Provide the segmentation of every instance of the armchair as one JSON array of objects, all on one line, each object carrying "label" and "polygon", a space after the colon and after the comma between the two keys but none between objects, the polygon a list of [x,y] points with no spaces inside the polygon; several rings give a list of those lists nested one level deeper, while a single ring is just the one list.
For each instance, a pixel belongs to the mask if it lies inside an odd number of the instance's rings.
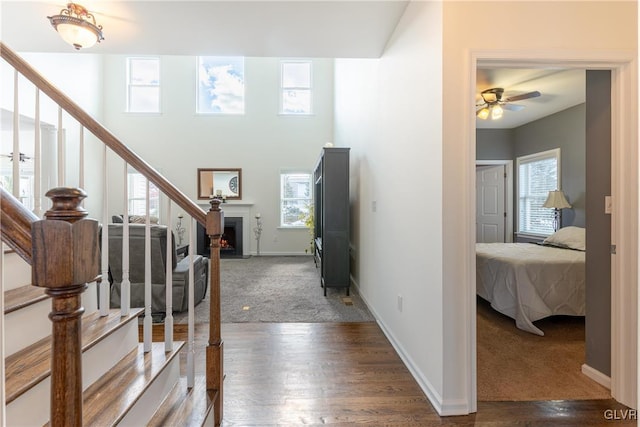
[{"label": "armchair", "polygon": [[[166,248],[167,244],[167,226],[153,224],[150,228],[151,244],[152,313],[165,313],[166,307],[166,263],[170,261],[173,268],[172,280],[173,312],[187,311],[188,305],[189,255],[178,263],[176,253],[175,240],[172,238],[172,260],[167,260]],[[145,257],[145,226],[141,224],[129,224],[129,248],[130,270],[129,279],[131,283],[131,307],[144,307]],[[111,285],[111,308],[120,307],[121,297],[122,269],[122,240],[123,224],[109,224],[109,278]],[[196,304],[202,300],[206,293],[208,281],[208,259],[199,255],[194,255],[194,300]]]}]

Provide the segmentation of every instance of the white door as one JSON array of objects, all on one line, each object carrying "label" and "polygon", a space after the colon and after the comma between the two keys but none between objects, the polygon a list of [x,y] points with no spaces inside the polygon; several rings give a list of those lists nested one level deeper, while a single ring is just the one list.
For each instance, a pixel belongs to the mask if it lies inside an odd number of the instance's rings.
[{"label": "white door", "polygon": [[505,224],[506,220],[505,199],[505,190],[506,170],[505,165],[477,165],[476,170],[476,242],[481,243],[505,242]]}]

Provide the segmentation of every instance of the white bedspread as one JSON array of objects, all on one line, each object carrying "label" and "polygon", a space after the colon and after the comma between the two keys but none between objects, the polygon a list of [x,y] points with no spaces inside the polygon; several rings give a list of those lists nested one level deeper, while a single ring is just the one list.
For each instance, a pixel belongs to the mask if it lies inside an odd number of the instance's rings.
[{"label": "white bedspread", "polygon": [[544,246],[528,243],[476,243],[476,260],[477,294],[491,303],[494,309],[514,319],[518,328],[538,335],[545,334],[531,322],[553,315],[570,315],[583,316],[585,312],[585,253],[580,251]]}]

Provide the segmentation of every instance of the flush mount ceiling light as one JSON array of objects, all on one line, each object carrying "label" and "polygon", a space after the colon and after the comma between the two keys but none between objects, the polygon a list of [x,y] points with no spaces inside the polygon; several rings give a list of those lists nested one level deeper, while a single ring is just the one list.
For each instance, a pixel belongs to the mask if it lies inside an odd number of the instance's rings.
[{"label": "flush mount ceiling light", "polygon": [[83,6],[73,3],[68,3],[66,9],[62,9],[58,15],[50,16],[46,17],[50,20],[51,24],[61,36],[63,40],[70,44],[77,50],[90,47],[104,39],[101,25],[97,25],[94,16],[87,11]]}]

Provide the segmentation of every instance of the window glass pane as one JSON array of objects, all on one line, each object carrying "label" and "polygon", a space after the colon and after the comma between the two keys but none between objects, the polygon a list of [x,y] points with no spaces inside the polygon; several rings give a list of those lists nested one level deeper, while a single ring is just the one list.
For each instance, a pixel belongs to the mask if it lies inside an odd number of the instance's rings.
[{"label": "window glass pane", "polygon": [[559,152],[553,152],[530,157],[523,161],[519,161],[518,170],[518,232],[526,234],[551,235],[554,231],[553,225],[554,213],[553,209],[543,207],[549,192],[559,188],[558,172]]},{"label": "window glass pane", "polygon": [[[146,215],[146,178],[138,172],[130,172],[128,175],[128,179],[129,215]],[[160,193],[157,187],[152,183],[150,183],[149,196],[149,215],[159,217],[160,208]]]},{"label": "window glass pane", "polygon": [[311,88],[311,64],[308,62],[283,62],[282,77],[282,84],[283,88]]},{"label": "window glass pane", "polygon": [[130,58],[130,84],[141,85],[159,85],[159,77],[160,73],[159,66],[159,60],[156,58],[143,59],[137,58]]},{"label": "window glass pane", "polygon": [[132,86],[130,89],[130,97],[129,112],[155,112],[159,111],[160,97],[160,92],[159,87],[140,86],[142,87]]},{"label": "window glass pane", "polygon": [[213,113],[240,114],[244,113],[244,57],[199,57],[198,72],[198,100],[197,111],[200,113]]},{"label": "window glass pane", "polygon": [[288,114],[309,114],[311,111],[311,94],[310,90],[283,90],[283,98],[282,102],[283,108],[282,112]]},{"label": "window glass pane", "polygon": [[283,173],[281,176],[281,226],[290,227],[305,227],[305,218],[309,215],[311,203],[311,174],[307,173]]}]

